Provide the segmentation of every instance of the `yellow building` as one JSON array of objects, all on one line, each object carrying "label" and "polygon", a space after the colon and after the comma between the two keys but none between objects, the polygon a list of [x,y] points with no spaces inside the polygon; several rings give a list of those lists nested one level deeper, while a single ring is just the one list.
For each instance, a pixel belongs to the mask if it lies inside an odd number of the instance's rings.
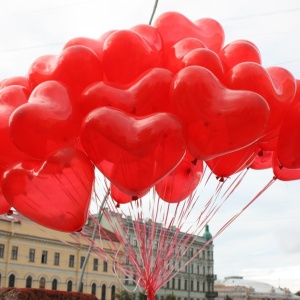
[{"label": "yellow building", "polygon": [[[86,237],[91,237],[93,229],[92,224],[88,224],[82,229],[83,234],[78,233],[70,234],[51,230],[32,222],[20,215],[15,213],[11,216],[0,216],[0,287],[23,287],[41,288],[66,291],[77,291],[81,272],[88,249],[91,243]],[[92,254],[89,259],[87,264],[85,270],[80,291],[96,295],[99,299],[106,300],[115,299],[116,295],[120,293],[120,283],[113,269],[114,259],[113,255],[109,255],[111,249],[109,244],[112,240],[116,245],[118,243],[114,234],[106,230],[106,238],[99,238],[99,234],[96,238],[94,247],[102,247],[108,255],[102,255]],[[117,261],[121,260],[121,251]]]}]

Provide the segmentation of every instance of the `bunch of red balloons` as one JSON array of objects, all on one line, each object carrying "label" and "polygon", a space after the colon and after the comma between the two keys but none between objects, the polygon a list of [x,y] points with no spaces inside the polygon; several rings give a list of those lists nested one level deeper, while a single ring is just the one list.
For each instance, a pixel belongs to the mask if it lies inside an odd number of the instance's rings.
[{"label": "bunch of red balloons", "polygon": [[142,197],[153,187],[163,200],[176,203],[188,197],[196,188],[202,177],[204,162],[217,177],[227,177],[249,167],[256,169],[273,168],[276,177],[283,180],[300,179],[300,100],[299,83],[289,71],[279,67],[263,68],[258,48],[247,40],[238,40],[224,46],[224,30],[216,20],[205,18],[193,22],[177,12],[168,12],[158,17],[154,25],[138,25],[128,30],[109,31],[97,39],[81,37],[68,41],[59,55],[47,55],[37,58],[32,64],[26,76],[14,77],[0,81],[0,166],[1,178],[0,213],[5,213],[12,207],[33,221],[54,229],[69,232],[79,230],[85,223],[93,187],[96,167],[111,183],[111,195],[120,204]]}]

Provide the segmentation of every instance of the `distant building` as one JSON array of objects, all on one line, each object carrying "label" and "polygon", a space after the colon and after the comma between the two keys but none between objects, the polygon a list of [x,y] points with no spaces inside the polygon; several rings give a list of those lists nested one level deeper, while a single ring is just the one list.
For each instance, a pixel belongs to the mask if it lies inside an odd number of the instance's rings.
[{"label": "distant building", "polygon": [[[15,213],[11,216],[4,215],[0,216],[0,287],[39,288],[68,291],[77,291],[80,275],[90,242],[86,239],[92,237],[93,223],[89,221],[82,230],[83,235],[75,233],[71,234],[51,230],[30,221],[20,214]],[[177,300],[202,300],[207,299],[212,300],[218,296],[214,289],[214,282],[216,278],[214,271],[214,265],[213,242],[210,242],[202,251],[173,278],[157,292],[158,300],[164,300],[167,295],[174,294]],[[108,254],[105,260],[96,255],[92,254],[85,269],[82,286],[79,291],[96,295],[100,300],[115,300],[124,288],[133,291],[135,286],[133,282],[127,279],[121,274],[115,274],[113,270],[113,261]],[[109,228],[112,224],[117,225],[112,218],[109,222],[104,216],[100,222],[104,232],[100,240],[97,234],[95,241],[95,247],[103,248],[107,254],[111,252],[112,241],[119,250],[117,260],[117,264],[128,263],[117,238]],[[203,236],[193,236],[193,242],[188,251],[177,264],[177,270],[182,266],[201,248],[212,238],[207,225]],[[134,248],[137,242],[135,234],[128,221],[128,240]],[[140,290],[138,288],[132,295],[134,300],[138,300]],[[176,227],[169,231],[170,235],[174,234]],[[123,278],[124,287],[120,283],[119,278]]]},{"label": "distant building", "polygon": [[[214,247],[213,242],[210,242],[200,253],[173,278],[162,287],[156,294],[158,300],[162,300],[166,299],[166,296],[172,294],[176,296],[176,300],[196,300],[213,299],[217,297],[217,294],[214,290],[214,281],[216,280],[216,276],[214,273]],[[175,264],[175,269],[178,270],[205,245],[212,237],[211,233],[209,231],[209,226],[207,225],[203,236],[192,237],[193,242],[186,254]],[[135,253],[139,254],[135,230],[133,222],[130,217],[122,217],[124,223],[123,224],[126,228],[127,239],[131,246],[135,248]],[[101,226],[110,230],[112,225],[119,222],[114,221],[114,213],[111,213],[108,223],[105,217],[101,222]],[[136,286],[135,280],[125,279],[124,284],[126,290],[133,291]],[[132,292],[133,300],[137,300],[140,292],[138,288],[136,291]],[[160,235],[160,231],[165,229],[159,223],[155,223],[158,228],[158,236]],[[168,229],[170,236],[175,235],[176,227]],[[154,256],[156,255],[158,240],[154,240]],[[130,260],[126,262],[130,267]],[[181,232],[179,236],[186,233]],[[115,218],[120,217],[116,214]]]},{"label": "distant building", "polygon": [[[87,240],[76,234],[70,234],[51,230],[36,224],[18,214],[11,216],[0,215],[0,287],[39,288],[67,291],[77,291],[80,275],[89,244]],[[91,255],[85,270],[82,285],[79,291],[96,295],[99,299],[114,300],[120,291],[120,284],[115,275],[112,269],[112,261],[101,259],[95,255]],[[88,225],[82,229],[85,236],[91,236],[93,227]],[[109,249],[105,241],[101,240],[101,247]],[[118,241],[112,233],[107,232],[113,240],[117,243]],[[95,245],[99,244],[99,238],[96,238]]]},{"label": "distant building", "polygon": [[276,288],[269,284],[261,282],[251,280],[247,280],[242,277],[238,276],[232,276],[230,277],[226,277],[222,280],[217,280],[215,283],[215,289],[218,293],[218,298],[215,300],[223,300],[228,297],[234,300],[296,300],[300,300],[300,297],[293,295],[290,291],[286,289]]}]

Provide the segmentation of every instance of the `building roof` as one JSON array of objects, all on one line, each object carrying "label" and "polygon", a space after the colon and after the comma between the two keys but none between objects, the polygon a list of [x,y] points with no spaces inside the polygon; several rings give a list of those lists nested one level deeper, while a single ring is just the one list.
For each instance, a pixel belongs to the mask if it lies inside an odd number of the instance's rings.
[{"label": "building roof", "polygon": [[[6,214],[0,215],[0,221],[11,222],[21,224],[22,222],[23,221],[35,223],[18,212],[13,212],[13,214],[9,215]],[[97,229],[96,236],[97,239],[101,238],[102,240],[106,240],[114,242],[119,242],[119,241],[116,235],[112,232],[102,227]],[[89,223],[83,227],[81,231],[83,235],[88,237],[92,237],[93,232],[94,228],[94,224],[92,222],[92,225]]]},{"label": "building roof", "polygon": [[227,287],[231,287],[229,286],[236,287],[245,287],[250,289],[250,293],[253,294],[264,294],[266,298],[275,298],[274,295],[278,296],[281,295],[285,297],[291,297],[296,299],[300,299],[300,297],[293,295],[288,289],[276,288],[273,286],[267,283],[251,280],[244,279],[243,277],[239,276],[231,276],[229,277],[225,277],[224,279],[220,279],[215,282],[215,285],[223,285]]}]

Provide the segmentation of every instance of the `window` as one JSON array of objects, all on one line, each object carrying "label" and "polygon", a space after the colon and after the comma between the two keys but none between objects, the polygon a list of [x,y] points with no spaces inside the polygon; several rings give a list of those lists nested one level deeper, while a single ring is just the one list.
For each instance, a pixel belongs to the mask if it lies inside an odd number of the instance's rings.
[{"label": "window", "polygon": [[181,279],[178,279],[178,290],[182,289],[181,288]]},{"label": "window", "polygon": [[47,264],[47,259],[48,251],[43,250],[42,252],[41,261],[42,264]]},{"label": "window", "polygon": [[12,260],[17,260],[18,254],[18,247],[16,246],[12,246],[11,257]]},{"label": "window", "polygon": [[172,278],[172,289],[175,289],[175,278]]},{"label": "window", "polygon": [[31,288],[32,286],[32,277],[30,276],[29,275],[26,279],[26,288]]},{"label": "window", "polygon": [[60,257],[60,253],[55,252],[54,255],[54,265],[58,265],[57,266],[59,265]]},{"label": "window", "polygon": [[188,284],[188,280],[185,280],[184,285],[184,290],[187,290]]},{"label": "window", "polygon": [[80,268],[82,268],[85,260],[85,257],[83,256],[81,256],[80,263]]},{"label": "window", "polygon": [[93,283],[91,289],[91,293],[92,295],[96,295],[96,285],[97,284]]},{"label": "window", "polygon": [[53,279],[52,284],[52,290],[57,290],[57,283],[58,285],[57,279]]},{"label": "window", "polygon": [[74,263],[75,259],[74,255],[70,255],[69,258],[69,267],[73,268],[74,267]]},{"label": "window", "polygon": [[205,250],[203,250],[202,253],[202,258],[205,259]]},{"label": "window", "polygon": [[9,277],[9,280],[8,287],[14,287],[15,285],[15,275],[11,274]]},{"label": "window", "polygon": [[129,284],[128,277],[129,276],[125,275],[125,285],[128,285]]},{"label": "window", "polygon": [[106,261],[104,261],[103,264],[103,272],[107,272],[108,268],[108,265]]},{"label": "window", "polygon": [[201,282],[197,281],[197,292],[201,291],[200,290],[200,283]]},{"label": "window", "polygon": [[106,286],[104,283],[102,286],[101,296],[101,300],[106,300]]},{"label": "window", "polygon": [[194,266],[195,265],[191,264],[191,274],[195,273],[194,272]]},{"label": "window", "polygon": [[4,253],[5,245],[4,244],[0,244],[0,258],[4,258]]},{"label": "window", "polygon": [[70,279],[67,283],[67,290],[68,292],[72,291],[72,286],[73,284],[71,280]]},{"label": "window", "polygon": [[39,283],[39,288],[44,289],[45,289],[45,278],[43,277],[41,277]]},{"label": "window", "polygon": [[203,282],[203,286],[202,291],[205,292],[205,282]]},{"label": "window", "polygon": [[113,285],[111,288],[111,300],[116,300],[116,287]]},{"label": "window", "polygon": [[94,258],[93,265],[93,270],[96,271],[98,270],[98,259],[96,258]]},{"label": "window", "polygon": [[30,248],[29,251],[29,262],[34,262],[35,260],[35,249]]},{"label": "window", "polygon": [[191,284],[190,289],[192,292],[194,289],[194,282],[195,281],[191,280]]}]

